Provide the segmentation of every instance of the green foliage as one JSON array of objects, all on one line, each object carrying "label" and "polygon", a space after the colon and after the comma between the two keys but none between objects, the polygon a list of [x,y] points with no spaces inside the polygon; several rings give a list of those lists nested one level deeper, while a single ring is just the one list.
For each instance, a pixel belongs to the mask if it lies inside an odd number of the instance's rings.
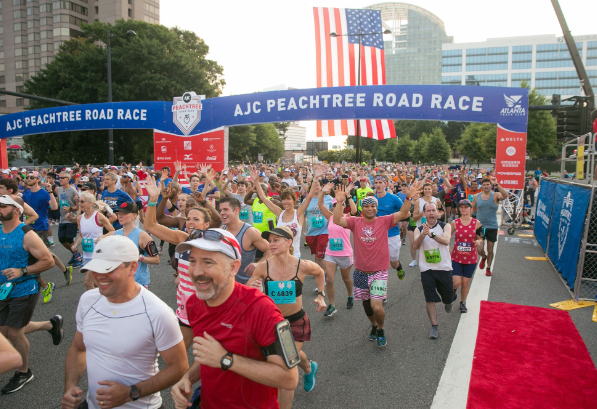
[{"label": "green foliage", "polygon": [[417,141],[425,134],[429,134],[434,131],[432,129],[439,127],[441,128],[446,125],[440,121],[414,120],[398,120],[394,122],[397,138],[399,139],[404,136],[409,135],[411,139]]},{"label": "green foliage", "polygon": [[446,141],[449,143],[452,149],[456,149],[459,141],[460,141],[461,136],[469,122],[461,122],[451,121],[444,124],[442,121],[443,127],[442,125],[442,130],[445,136]]},{"label": "green foliage", "polygon": [[[529,111],[528,119],[527,138],[527,150],[532,158],[544,158],[556,154],[556,150],[555,146],[557,137],[556,132],[556,121],[551,115],[550,111]],[[529,94],[529,105],[550,105],[551,101],[546,97],[540,94],[534,89]],[[526,83],[521,84],[526,87]]]},{"label": "green foliage", "polygon": [[396,160],[397,155],[399,151],[398,141],[395,139],[389,139],[385,145],[382,151],[381,160],[386,161],[395,162]]},{"label": "green foliage", "polygon": [[[129,30],[134,30],[138,36],[111,39],[112,79],[113,101],[169,101],[187,91],[194,91],[209,98],[219,96],[224,82],[222,78],[223,69],[216,62],[206,59],[209,49],[202,39],[192,32],[133,20],[120,20],[113,26],[95,21],[90,25],[82,24],[83,36],[65,42],[53,61],[34,77],[25,83],[26,93],[84,104],[91,103],[107,102],[107,49],[101,42],[105,42],[108,28],[112,36],[125,34]],[[47,161],[51,163],[106,163],[108,159],[107,131],[84,131],[64,133],[25,136],[25,148],[38,161]],[[115,159],[123,158],[126,162],[151,162],[153,154],[153,130],[114,130]],[[32,102],[31,109],[54,106],[43,102]]]},{"label": "green foliage", "polygon": [[290,124],[290,122],[278,122],[280,123],[275,123],[273,124],[275,127],[280,137],[284,140],[286,139],[286,136],[285,135],[287,131]]},{"label": "green foliage", "polygon": [[407,162],[412,161],[414,148],[417,142],[412,140],[408,134],[397,139],[397,149],[394,156],[396,162]]},{"label": "green foliage", "polygon": [[280,157],[284,155],[284,148],[283,141],[279,136],[278,129],[272,124],[261,124],[257,125],[248,125],[229,127],[229,161],[257,161],[258,154],[262,153],[265,161],[277,161]]},{"label": "green foliage", "polygon": [[479,164],[483,162],[489,162],[491,158],[495,157],[496,142],[497,134],[497,127],[495,124],[477,123],[470,123],[465,130],[458,145],[458,149],[462,155],[468,156],[469,162],[473,162]]},{"label": "green foliage", "polygon": [[[424,136],[428,137],[424,152],[424,161],[421,162],[432,164],[443,164],[448,163],[451,155],[451,149],[449,144],[446,140],[445,136],[441,129],[438,127],[432,130],[431,134],[428,135],[424,134]],[[424,138],[421,138],[420,142]]]},{"label": "green foliage", "polygon": [[[339,162],[356,162],[356,149],[343,149],[345,150],[332,151],[330,150],[317,152],[317,156],[319,160],[323,161],[327,161],[328,163]],[[361,158],[362,162],[371,162],[372,157],[371,153],[365,150],[361,150]]]},{"label": "green foliage", "polygon": [[416,143],[412,151],[412,157],[411,162],[419,162],[426,163],[426,158],[427,146],[429,142],[429,138],[425,132],[422,135]]}]

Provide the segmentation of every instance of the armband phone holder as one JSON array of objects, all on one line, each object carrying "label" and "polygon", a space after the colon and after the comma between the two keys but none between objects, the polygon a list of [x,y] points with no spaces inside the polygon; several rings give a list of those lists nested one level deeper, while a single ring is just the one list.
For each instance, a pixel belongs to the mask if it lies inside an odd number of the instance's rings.
[{"label": "armband phone holder", "polygon": [[288,320],[283,320],[277,324],[275,328],[276,332],[276,340],[272,345],[261,348],[261,350],[265,358],[270,355],[278,355],[283,357],[286,365],[289,369],[297,365],[300,361],[300,356],[296,347],[289,322]]}]

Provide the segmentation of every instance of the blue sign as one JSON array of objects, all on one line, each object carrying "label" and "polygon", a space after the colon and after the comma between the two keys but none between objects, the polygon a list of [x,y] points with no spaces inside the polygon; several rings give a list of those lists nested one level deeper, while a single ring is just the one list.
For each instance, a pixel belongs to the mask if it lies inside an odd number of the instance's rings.
[{"label": "blue sign", "polygon": [[[312,120],[371,119],[405,119],[457,121],[495,123],[510,131],[526,133],[528,110],[528,88],[517,88],[441,85],[381,85],[375,86],[334,87],[277,91],[205,99],[193,106],[193,101],[183,101],[184,112],[179,112],[180,105],[164,101],[107,103],[79,105],[35,110],[0,116],[0,138],[55,132],[108,129],[152,129],[183,136],[180,123],[189,122],[188,131],[198,134],[225,126]],[[192,115],[199,108],[198,118]]]},{"label": "blue sign", "polygon": [[585,218],[591,194],[591,189],[571,185],[561,184],[557,184],[551,220],[549,239],[549,245],[547,253],[556,268],[560,272],[570,288],[573,289],[577,271],[577,263]]},{"label": "blue sign", "polygon": [[549,229],[553,206],[556,188],[556,183],[546,180],[542,180],[537,201],[535,212],[535,224],[534,231],[536,239],[543,249],[544,252],[547,252],[547,248]]}]

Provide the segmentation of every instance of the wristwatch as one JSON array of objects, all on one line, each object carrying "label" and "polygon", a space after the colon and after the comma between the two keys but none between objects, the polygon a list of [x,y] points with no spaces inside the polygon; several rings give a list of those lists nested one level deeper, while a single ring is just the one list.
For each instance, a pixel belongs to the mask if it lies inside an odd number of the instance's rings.
[{"label": "wristwatch", "polygon": [[436,234],[433,232],[430,233],[430,238],[432,238],[432,239],[436,237]]},{"label": "wristwatch", "polygon": [[140,397],[140,391],[136,385],[132,385],[131,388],[130,395],[129,393],[130,398],[134,401],[138,400]]},{"label": "wristwatch", "polygon": [[325,292],[319,291],[318,290],[317,294],[322,296],[325,297]]},{"label": "wristwatch", "polygon": [[227,352],[221,359],[221,367],[222,371],[226,371],[227,370],[232,366],[233,362],[233,354],[229,352]]},{"label": "wristwatch", "polygon": [[22,270],[23,274],[21,275],[25,276],[29,274],[28,273],[27,267],[23,267]]}]

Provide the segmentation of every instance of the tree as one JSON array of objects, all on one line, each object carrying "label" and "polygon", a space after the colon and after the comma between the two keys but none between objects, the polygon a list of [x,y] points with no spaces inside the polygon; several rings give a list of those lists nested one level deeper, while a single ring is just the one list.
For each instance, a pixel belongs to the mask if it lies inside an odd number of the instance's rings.
[{"label": "tree", "polygon": [[280,138],[284,139],[285,141],[286,137],[285,135],[287,131],[290,124],[290,122],[278,122],[280,123],[275,123],[273,124],[279,134]]},{"label": "tree", "polygon": [[396,162],[396,158],[398,151],[398,142],[397,140],[392,138],[387,141],[381,153],[380,159],[384,161],[392,162]]},{"label": "tree", "polygon": [[[327,163],[339,162],[343,162],[354,163],[356,160],[356,149],[343,149],[345,150],[331,151],[333,150],[323,151],[317,152],[317,156],[319,160],[329,162]],[[366,162],[370,162],[372,157],[371,153],[365,150],[361,150],[361,157],[362,161]]]},{"label": "tree", "polygon": [[275,126],[272,124],[260,124],[252,127],[256,138],[256,145],[250,148],[251,160],[256,161],[258,157],[258,153],[263,153],[264,160],[277,161],[280,157],[284,155],[284,145]]},{"label": "tree", "polygon": [[466,126],[470,123],[466,122],[448,121],[442,129],[446,140],[450,145],[452,149],[457,149],[458,143],[460,140],[462,134],[466,128]]},{"label": "tree", "polygon": [[[462,135],[461,139],[458,145],[458,150],[464,155],[468,156],[469,161],[479,164],[483,162],[488,162],[490,158],[495,157],[495,141],[497,137],[497,127],[495,124],[475,123],[470,123],[466,128]],[[493,139],[493,151],[491,144]]]},{"label": "tree", "polygon": [[424,152],[425,161],[434,164],[443,164],[448,163],[451,155],[451,151],[450,146],[446,140],[445,136],[441,129],[438,127],[433,129],[431,135],[424,134],[428,139]]},{"label": "tree", "polygon": [[416,142],[412,140],[408,134],[398,138],[397,141],[397,148],[395,156],[396,162],[408,162],[413,160],[413,153]]},{"label": "tree", "polygon": [[[365,150],[371,153],[373,158],[381,159],[384,153],[383,152],[385,146],[390,139],[380,140],[365,137],[361,137],[361,152],[365,151]],[[347,145],[351,145],[356,148],[356,136],[347,136]]]},{"label": "tree", "polygon": [[[545,157],[556,154],[555,146],[557,137],[556,132],[556,122],[549,111],[529,111],[527,131],[527,150],[532,158]],[[529,93],[529,105],[546,105],[551,104],[547,97],[543,96],[534,89]],[[521,86],[529,88],[524,81]]]},{"label": "tree", "polygon": [[423,133],[419,140],[415,142],[415,145],[412,152],[413,155],[412,160],[414,163],[419,161],[423,163],[428,163],[426,155],[427,150],[427,146],[429,142],[429,138],[426,133]]},{"label": "tree", "polygon": [[406,135],[410,135],[411,139],[416,141],[420,139],[424,133],[429,134],[433,131],[433,129],[438,127],[442,128],[446,125],[440,121],[416,120],[398,120],[394,121],[397,137],[398,138],[402,137]]},{"label": "tree", "polygon": [[244,125],[240,126],[229,127],[229,161],[244,161],[250,159],[250,151],[256,144],[256,136],[254,132],[254,127],[250,125]]},{"label": "tree", "polygon": [[[79,103],[98,103],[107,101],[107,59],[106,48],[99,43],[104,41],[109,27],[112,35],[123,35],[129,30],[134,30],[138,36],[111,39],[112,79],[113,101],[169,101],[187,91],[194,91],[209,98],[219,96],[224,82],[222,78],[223,69],[216,62],[206,59],[209,49],[202,39],[192,32],[133,20],[120,20],[114,26],[96,21],[89,25],[81,24],[82,36],[65,42],[53,61],[25,84],[25,93]],[[25,136],[25,147],[36,160],[54,163],[72,163],[76,161],[84,163],[106,163],[108,159],[107,131],[82,131],[76,132]],[[151,161],[153,154],[153,134],[151,130],[114,130],[115,157],[130,162]],[[54,106],[43,102],[32,101],[31,109]]]}]

